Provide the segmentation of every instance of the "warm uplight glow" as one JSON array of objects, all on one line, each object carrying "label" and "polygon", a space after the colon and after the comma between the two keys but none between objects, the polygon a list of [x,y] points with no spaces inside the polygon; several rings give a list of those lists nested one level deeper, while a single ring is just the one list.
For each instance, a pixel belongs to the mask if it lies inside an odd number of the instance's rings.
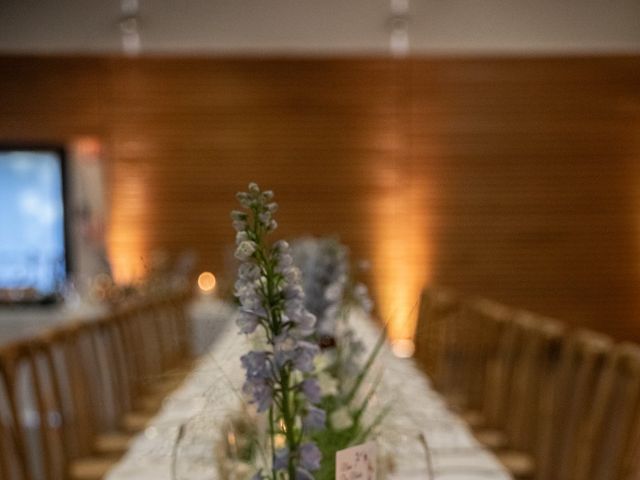
[{"label": "warm uplight glow", "polygon": [[139,240],[132,235],[124,242],[120,243],[110,242],[110,254],[112,271],[115,282],[119,284],[128,284],[133,283],[145,277],[148,270],[143,256],[146,249]]},{"label": "warm uplight glow", "polygon": [[392,351],[395,356],[401,358],[409,358],[414,355],[415,349],[415,345],[413,340],[409,339],[398,339],[392,342]]},{"label": "warm uplight glow", "polygon": [[149,267],[145,259],[149,247],[144,228],[141,224],[141,220],[147,218],[149,205],[146,178],[132,166],[128,166],[121,171],[115,170],[111,194],[111,220],[107,240],[109,254],[114,278],[117,283],[130,283],[144,278],[148,273]]},{"label": "warm uplight glow", "polygon": [[397,169],[384,165],[376,171],[380,177],[378,181],[382,191],[372,208],[375,240],[375,247],[373,261],[374,287],[382,320],[389,323],[389,335],[391,340],[409,341],[414,337],[421,291],[430,279],[431,242],[428,236],[428,218],[429,193],[423,188],[427,182],[423,179],[397,178]]},{"label": "warm uplight glow", "polygon": [[213,291],[216,285],[216,279],[213,273],[209,272],[202,272],[198,278],[198,286],[202,292],[209,292]]}]

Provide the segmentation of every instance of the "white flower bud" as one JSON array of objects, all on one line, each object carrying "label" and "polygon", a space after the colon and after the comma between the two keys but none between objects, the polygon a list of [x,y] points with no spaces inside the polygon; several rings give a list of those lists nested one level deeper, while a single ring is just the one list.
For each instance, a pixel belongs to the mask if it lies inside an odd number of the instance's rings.
[{"label": "white flower bud", "polygon": [[265,224],[263,225],[268,225],[271,219],[271,214],[268,212],[263,212],[258,215],[258,217],[261,223]]},{"label": "white flower bud", "polygon": [[233,220],[240,221],[246,221],[248,215],[244,212],[236,210],[231,211],[231,217]]},{"label": "white flower bud", "polygon": [[238,220],[234,220],[232,223],[233,228],[238,232],[246,230],[247,226],[246,222]]},{"label": "white flower bud", "polygon": [[257,245],[253,242],[248,240],[240,243],[237,248],[235,253],[235,257],[241,261],[245,261],[251,257],[256,250]]},{"label": "white flower bud", "polygon": [[245,192],[239,192],[236,194],[236,198],[241,205],[245,207],[249,207],[251,202],[250,196]]},{"label": "white flower bud", "polygon": [[240,244],[244,241],[250,240],[246,231],[238,231],[236,235],[236,244]]},{"label": "white flower bud", "polygon": [[342,299],[343,295],[343,286],[340,282],[336,282],[327,287],[325,291],[325,299],[331,302],[337,302]]},{"label": "white flower bud", "polygon": [[301,274],[298,268],[294,266],[292,266],[282,269],[281,273],[286,281],[290,283],[295,283],[301,281]]},{"label": "white flower bud", "polygon": [[278,258],[278,266],[280,270],[284,270],[284,269],[293,265],[293,259],[291,255],[287,253],[282,253]]},{"label": "white flower bud", "polygon": [[276,212],[278,209],[278,204],[274,202],[273,202],[266,205],[267,210],[272,214],[276,213]]},{"label": "white flower bud", "polygon": [[279,240],[273,244],[273,249],[278,252],[284,252],[288,250],[289,248],[289,243],[284,240]]},{"label": "white flower bud", "polygon": [[340,430],[349,428],[353,425],[353,421],[351,415],[346,407],[342,407],[331,414],[330,419],[331,424],[335,429]]}]

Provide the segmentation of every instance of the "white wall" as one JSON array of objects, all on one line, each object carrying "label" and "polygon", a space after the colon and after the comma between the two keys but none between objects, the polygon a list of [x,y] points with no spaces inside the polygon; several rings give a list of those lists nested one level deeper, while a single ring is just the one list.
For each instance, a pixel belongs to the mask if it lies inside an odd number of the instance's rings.
[{"label": "white wall", "polygon": [[[140,0],[142,53],[269,54],[386,54],[389,42],[389,0]],[[640,51],[640,0],[412,0],[410,7],[410,35],[412,52],[420,54],[553,53],[636,53]],[[0,52],[38,52],[67,53],[90,52],[120,52],[119,30],[120,0],[0,0]]]}]

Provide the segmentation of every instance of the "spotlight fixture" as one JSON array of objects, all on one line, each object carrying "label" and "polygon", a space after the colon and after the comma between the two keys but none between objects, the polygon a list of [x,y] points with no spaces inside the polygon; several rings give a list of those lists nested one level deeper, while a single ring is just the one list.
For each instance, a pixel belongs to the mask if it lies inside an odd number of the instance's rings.
[{"label": "spotlight fixture", "polygon": [[122,47],[124,55],[134,56],[139,54],[141,50],[140,25],[139,14],[139,4],[138,0],[122,0],[121,5],[121,16],[118,22],[120,30]]},{"label": "spotlight fixture", "polygon": [[406,56],[409,52],[410,43],[409,32],[409,0],[391,0],[390,5],[390,15],[388,23],[390,32],[390,51],[392,56],[399,57]]}]

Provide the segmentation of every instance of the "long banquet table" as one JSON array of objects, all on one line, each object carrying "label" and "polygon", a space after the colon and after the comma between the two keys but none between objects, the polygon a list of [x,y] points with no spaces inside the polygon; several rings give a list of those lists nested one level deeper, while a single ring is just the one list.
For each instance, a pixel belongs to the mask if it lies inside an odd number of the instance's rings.
[{"label": "long banquet table", "polygon": [[[249,346],[246,338],[238,333],[234,322],[229,319],[209,352],[200,358],[195,368],[180,387],[166,399],[161,410],[144,431],[135,438],[125,456],[107,475],[107,480],[214,480],[218,478],[215,461],[214,446],[221,436],[221,427],[231,414],[238,411],[242,401],[239,392],[244,379],[239,357]],[[463,421],[448,409],[443,400],[431,387],[428,378],[416,368],[412,360],[395,358],[388,347],[384,347],[378,359],[376,368],[384,373],[372,408],[391,405],[391,410],[380,426],[377,440],[379,452],[392,459],[394,470],[387,478],[409,480],[441,479],[445,480],[476,479],[500,480],[511,478],[494,456],[479,445]],[[374,345],[379,334],[379,328],[365,316],[354,314],[350,321],[369,349]]]}]

